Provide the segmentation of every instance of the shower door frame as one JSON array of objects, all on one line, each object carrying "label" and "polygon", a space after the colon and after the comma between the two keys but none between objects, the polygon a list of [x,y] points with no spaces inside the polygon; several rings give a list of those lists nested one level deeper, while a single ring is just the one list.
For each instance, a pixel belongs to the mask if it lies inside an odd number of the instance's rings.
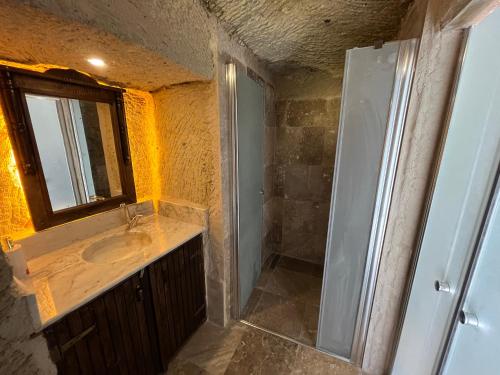
[{"label": "shower door frame", "polygon": [[230,148],[231,154],[230,158],[231,162],[230,177],[230,205],[231,203],[230,214],[231,242],[231,267],[230,290],[230,312],[232,319],[240,320],[240,287],[238,267],[239,261],[238,251],[239,235],[239,213],[238,209],[239,193],[238,189],[239,185],[238,172],[237,109],[236,74],[237,65],[231,58],[230,60],[225,63],[225,75],[228,97],[228,117],[230,137]]}]

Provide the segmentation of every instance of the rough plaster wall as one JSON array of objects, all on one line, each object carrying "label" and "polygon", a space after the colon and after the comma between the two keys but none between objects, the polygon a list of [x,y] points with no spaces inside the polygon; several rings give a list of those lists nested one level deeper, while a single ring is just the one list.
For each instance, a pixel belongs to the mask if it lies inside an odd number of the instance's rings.
[{"label": "rough plaster wall", "polygon": [[308,69],[294,69],[290,73],[276,76],[277,94],[276,114],[277,118],[275,163],[273,177],[274,206],[272,222],[273,228],[269,239],[276,252],[315,263],[323,263],[325,253],[335,153],[338,128],[342,77],[338,70],[336,75],[327,72]]},{"label": "rough plaster wall", "polygon": [[276,68],[291,65],[307,66],[325,70],[334,70],[343,65],[345,50],[353,47],[371,45],[377,40],[390,40],[397,35],[400,19],[405,11],[408,1],[404,0],[365,1],[351,0],[334,1],[328,0],[259,0],[255,1],[241,0],[202,0],[206,7],[224,23],[230,35],[235,35],[260,57],[269,62]]},{"label": "rough plaster wall", "polygon": [[12,283],[12,271],[5,258],[4,254],[0,252],[0,373],[5,374],[36,374],[45,375],[56,374],[56,369],[49,357],[48,349],[44,338],[40,336],[33,338],[29,338],[33,330],[33,326],[26,299],[16,288]]},{"label": "rough plaster wall", "polygon": [[137,199],[141,201],[152,199],[157,199],[159,196],[160,182],[158,164],[158,148],[157,135],[155,123],[155,105],[152,94],[140,91],[127,89],[124,95],[124,100],[128,133]]},{"label": "rough plaster wall", "polygon": [[163,89],[153,94],[156,110],[156,119],[159,143],[160,175],[162,175],[161,196],[178,198],[200,204],[208,204],[212,198],[218,160],[217,152],[218,148],[218,129],[213,125],[217,123],[216,89],[214,84],[208,83],[191,83]]},{"label": "rough plaster wall", "polygon": [[[186,21],[185,11],[180,13],[184,26],[171,22],[162,24],[161,13],[155,18],[141,16],[141,12],[151,12],[146,3],[143,10],[137,9],[133,20],[126,19],[126,23],[120,17],[124,16],[131,17],[131,2],[125,1],[102,2],[56,1],[33,2],[6,0],[0,2],[0,59],[20,62],[30,64],[42,63],[69,67],[87,72],[107,82],[148,91],[167,85],[210,77],[212,73],[212,62],[208,49],[208,32],[190,29],[191,22]],[[165,35],[175,31],[175,35],[184,31],[189,37],[184,36],[182,40],[184,45],[166,45],[166,41],[177,40]],[[104,59],[107,64],[107,68],[96,68],[87,63],[86,59],[95,56]],[[197,11],[192,14],[191,20],[206,26],[205,16]],[[167,53],[175,54],[183,66],[173,61]],[[190,0],[176,1],[174,8],[178,8],[184,3],[191,3]],[[34,3],[44,11],[23,4]],[[142,26],[147,34],[136,35]],[[197,48],[185,56],[183,51],[190,51],[189,47]],[[151,27],[159,29],[159,25],[167,25],[153,33]],[[95,28],[102,23],[108,26],[103,29]],[[204,48],[197,45],[203,42],[207,44]],[[114,8],[123,6],[120,12]],[[156,49],[150,45],[158,44]]]},{"label": "rough plaster wall", "polygon": [[182,65],[195,74],[208,79],[213,76],[213,60],[209,42],[211,36],[208,16],[198,0],[123,0],[119,1],[107,0],[89,0],[85,1],[71,0],[18,0],[14,2],[28,5],[52,14],[58,17],[79,23],[115,36],[123,41],[142,46],[175,64]]},{"label": "rough plaster wall", "polygon": [[342,89],[343,69],[343,64],[330,72],[313,69],[289,69],[286,73],[276,76],[279,83],[277,86],[277,94],[278,98],[297,99],[318,98],[327,97],[335,97],[340,95]]},{"label": "rough plaster wall", "polygon": [[[428,5],[417,2],[418,7],[413,14],[405,23],[419,22],[423,18],[414,14],[425,14],[425,20],[407,117],[406,124],[388,221],[388,226],[383,249],[369,329],[363,368],[366,373],[379,375],[385,373],[390,365],[392,344],[395,338],[396,328],[401,312],[401,306],[411,258],[415,248],[435,153],[444,124],[446,112],[449,104],[451,88],[454,81],[459,51],[463,36],[460,31],[441,32],[436,24],[438,11],[441,4],[439,0],[430,0]],[[416,30],[412,25],[404,28],[400,38],[406,38],[406,30]]]},{"label": "rough plaster wall", "polygon": [[0,237],[10,235],[21,235],[33,232],[33,228],[29,212],[17,169],[11,143],[8,134],[7,125],[1,107],[0,108]]},{"label": "rough plaster wall", "polygon": [[206,261],[208,312],[209,320],[224,326],[227,318],[225,311],[226,300],[225,295],[226,279],[229,273],[224,260],[224,234],[222,213],[221,186],[220,134],[216,83],[193,83],[175,86],[153,93],[159,150],[159,173],[161,177],[160,199],[180,199],[202,205],[209,208],[209,235],[210,245]]}]

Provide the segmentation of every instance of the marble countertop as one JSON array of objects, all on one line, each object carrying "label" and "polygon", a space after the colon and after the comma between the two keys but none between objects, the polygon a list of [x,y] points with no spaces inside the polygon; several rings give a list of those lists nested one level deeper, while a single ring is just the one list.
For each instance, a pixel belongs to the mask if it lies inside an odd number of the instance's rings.
[{"label": "marble countertop", "polygon": [[35,295],[41,324],[36,330],[43,329],[117,284],[204,231],[204,227],[179,221],[159,215],[155,214],[142,218],[139,224],[128,232],[143,232],[148,234],[152,241],[136,251],[128,258],[110,263],[99,264],[86,262],[81,255],[84,250],[92,244],[111,236],[118,235],[126,231],[126,225],[119,226],[30,260],[27,264],[31,275],[23,281]]}]

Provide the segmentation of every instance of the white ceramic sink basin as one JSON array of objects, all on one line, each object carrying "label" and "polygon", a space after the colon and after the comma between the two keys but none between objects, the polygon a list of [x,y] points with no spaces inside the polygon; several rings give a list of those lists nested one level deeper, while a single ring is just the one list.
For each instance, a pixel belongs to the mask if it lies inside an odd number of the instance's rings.
[{"label": "white ceramic sink basin", "polygon": [[103,239],[88,246],[81,254],[82,259],[90,263],[105,264],[124,260],[133,256],[140,252],[142,248],[143,248],[151,243],[151,238],[147,233],[141,232],[126,232],[124,233],[110,236]]}]

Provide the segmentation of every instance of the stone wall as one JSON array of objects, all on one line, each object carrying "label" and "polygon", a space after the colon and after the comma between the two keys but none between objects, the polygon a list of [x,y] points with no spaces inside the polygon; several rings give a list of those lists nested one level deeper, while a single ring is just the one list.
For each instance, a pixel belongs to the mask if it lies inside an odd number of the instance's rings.
[{"label": "stone wall", "polygon": [[208,314],[210,320],[224,326],[226,318],[224,312],[225,300],[224,296],[225,280],[229,272],[225,269],[223,243],[224,237],[221,194],[221,184],[220,133],[217,100],[217,86],[213,83],[192,83],[166,88],[154,93],[156,124],[159,154],[160,200],[180,199],[208,207],[209,223],[209,250],[206,259]]},{"label": "stone wall", "polygon": [[277,251],[276,247],[281,241],[280,237],[281,233],[281,200],[275,197],[274,188],[274,175],[276,168],[277,123],[276,108],[275,91],[272,86],[266,85],[265,93],[266,99],[266,106],[264,136],[264,174],[263,183],[264,195],[262,240],[261,263],[263,267],[269,256]]},{"label": "stone wall", "polygon": [[273,197],[270,203],[273,213],[271,221],[272,229],[267,237],[266,243],[276,252],[292,257],[320,264],[324,261],[335,155],[339,116],[342,77],[340,71],[335,75],[328,73],[303,69],[281,76],[277,79],[276,128],[269,134],[276,137],[276,149],[273,170]]},{"label": "stone wall", "polygon": [[15,161],[11,143],[8,135],[8,131],[5,117],[0,106],[0,236],[18,234],[23,235],[28,234],[34,231],[26,200]]},{"label": "stone wall", "polygon": [[124,95],[124,102],[131,155],[136,193],[138,201],[152,200],[157,199],[159,195],[160,183],[158,163],[158,146],[155,122],[155,103],[151,94],[143,91],[127,89]]},{"label": "stone wall", "polygon": [[[65,0],[4,0],[0,6],[0,18],[3,26],[1,30],[3,43],[0,53],[8,52],[7,56],[26,62],[45,57],[44,61],[39,62],[59,64],[80,68],[74,64],[80,60],[84,63],[89,54],[103,54],[103,58],[109,55],[108,63],[121,64],[117,55],[121,55],[123,60],[134,61],[137,68],[142,67],[145,61],[156,69],[141,69],[143,75],[149,75],[148,70],[159,72],[166,66],[172,68],[162,72],[172,77],[171,83],[197,79],[211,79],[214,72],[212,47],[210,41],[213,35],[211,22],[205,10],[198,0],[168,0],[164,1],[146,0],[89,0],[85,1]],[[48,61],[47,58],[74,58],[74,63],[70,65],[60,61]],[[29,51],[27,42],[35,38],[39,38],[38,48]],[[148,51],[160,58],[154,61],[154,57],[146,58],[145,54],[141,55],[142,60],[136,60],[136,55]],[[117,47],[120,41],[129,46],[130,50],[121,46]],[[162,76],[157,76],[157,81],[163,81]],[[80,39],[81,33],[85,33],[85,37]],[[48,39],[52,43],[44,43]]]}]

